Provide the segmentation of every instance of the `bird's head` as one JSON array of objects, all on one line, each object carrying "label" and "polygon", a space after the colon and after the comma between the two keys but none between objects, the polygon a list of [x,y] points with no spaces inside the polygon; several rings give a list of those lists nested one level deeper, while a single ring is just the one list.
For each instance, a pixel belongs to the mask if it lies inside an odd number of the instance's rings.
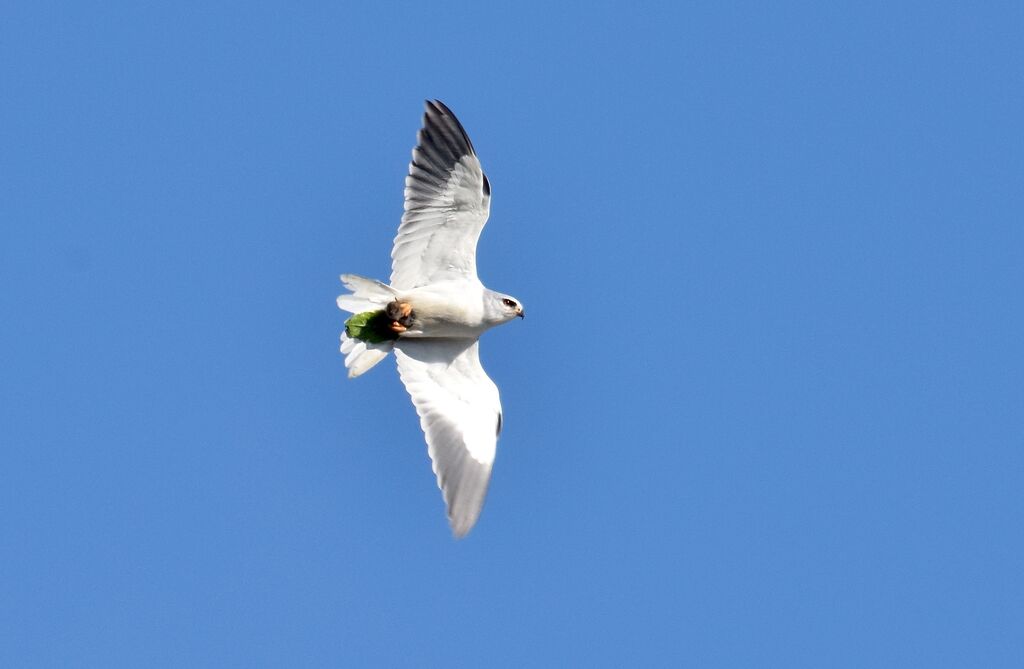
[{"label": "bird's head", "polygon": [[496,324],[507,322],[517,317],[525,318],[525,311],[521,303],[516,299],[510,296],[494,292],[490,292],[488,296],[486,307],[487,318]]}]

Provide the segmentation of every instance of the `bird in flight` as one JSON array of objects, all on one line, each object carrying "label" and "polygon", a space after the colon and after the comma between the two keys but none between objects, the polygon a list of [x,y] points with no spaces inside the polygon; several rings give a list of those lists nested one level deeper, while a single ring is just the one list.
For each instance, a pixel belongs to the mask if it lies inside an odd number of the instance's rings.
[{"label": "bird in flight", "polygon": [[404,213],[393,244],[390,284],[350,274],[340,276],[349,293],[337,298],[339,308],[352,313],[340,338],[349,378],[361,375],[394,351],[400,376],[420,418],[434,472],[446,504],[449,523],[456,539],[466,535],[477,521],[484,501],[503,421],[498,388],[481,367],[477,341],[484,331],[525,315],[519,300],[484,287],[476,273],[476,245],[490,209],[490,186],[465,130],[452,112],[439,100],[425,102],[426,110],[405,183]]}]

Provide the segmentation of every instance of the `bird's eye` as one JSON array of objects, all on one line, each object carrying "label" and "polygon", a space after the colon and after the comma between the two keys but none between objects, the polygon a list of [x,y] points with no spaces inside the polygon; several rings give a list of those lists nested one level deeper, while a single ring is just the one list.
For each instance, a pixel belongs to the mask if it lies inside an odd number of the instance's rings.
[{"label": "bird's eye", "polygon": [[515,301],[511,299],[507,298],[503,298],[502,301],[504,305],[508,307],[513,308],[517,306]]}]

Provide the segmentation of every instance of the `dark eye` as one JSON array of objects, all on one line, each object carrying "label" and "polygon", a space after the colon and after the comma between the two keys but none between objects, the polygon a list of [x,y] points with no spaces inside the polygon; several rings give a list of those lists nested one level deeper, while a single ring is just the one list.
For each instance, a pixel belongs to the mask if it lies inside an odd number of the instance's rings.
[{"label": "dark eye", "polygon": [[508,307],[513,308],[517,306],[515,301],[511,299],[507,298],[503,298],[502,301],[504,305]]}]

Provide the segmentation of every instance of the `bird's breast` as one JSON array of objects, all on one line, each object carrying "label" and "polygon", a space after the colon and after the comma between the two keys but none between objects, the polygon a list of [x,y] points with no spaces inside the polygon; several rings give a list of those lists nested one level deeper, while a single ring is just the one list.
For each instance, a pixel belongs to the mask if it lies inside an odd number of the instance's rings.
[{"label": "bird's breast", "polygon": [[476,338],[487,328],[483,316],[483,298],[482,291],[473,285],[462,282],[448,282],[414,289],[402,295],[402,299],[411,305],[415,318],[410,328],[401,336],[416,337],[447,337]]}]

